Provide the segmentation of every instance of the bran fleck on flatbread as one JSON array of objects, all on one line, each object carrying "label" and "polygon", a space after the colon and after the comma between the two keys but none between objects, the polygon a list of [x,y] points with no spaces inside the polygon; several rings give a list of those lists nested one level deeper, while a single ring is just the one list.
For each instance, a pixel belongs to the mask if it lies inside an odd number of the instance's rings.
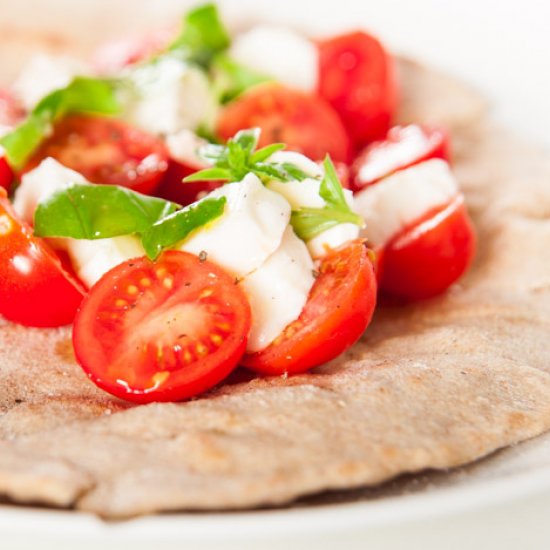
[{"label": "bran fleck on flatbread", "polygon": [[222,386],[199,399],[182,404],[155,404],[135,407],[114,399],[96,388],[73,361],[69,330],[29,330],[0,321],[0,492],[15,501],[70,506],[114,519],[165,510],[242,508],[285,503],[308,493],[377,484],[405,472],[458,466],[550,429],[550,186],[550,163],[540,154],[524,146],[503,131],[493,129],[482,120],[483,104],[472,91],[407,61],[401,61],[404,89],[402,120],[436,120],[451,125],[459,145],[456,168],[479,234],[479,254],[469,275],[440,299],[404,308],[382,307],[361,341],[342,357],[304,376],[258,380]]}]

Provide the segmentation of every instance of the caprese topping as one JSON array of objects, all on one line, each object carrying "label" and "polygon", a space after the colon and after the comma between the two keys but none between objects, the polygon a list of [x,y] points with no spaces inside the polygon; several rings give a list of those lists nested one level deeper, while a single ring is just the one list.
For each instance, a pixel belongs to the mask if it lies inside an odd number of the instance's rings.
[{"label": "caprese topping", "polygon": [[[64,59],[40,60],[27,68],[14,87],[9,120],[0,118],[4,128],[0,149],[0,315],[28,326],[58,326],[73,322],[74,354],[89,377],[100,387],[119,397],[140,403],[185,399],[212,388],[240,364],[265,375],[298,374],[337,357],[356,342],[369,324],[375,309],[378,277],[381,290],[407,300],[428,298],[445,291],[467,268],[475,250],[475,237],[460,192],[448,165],[448,135],[442,130],[413,125],[389,129],[398,102],[393,60],[374,37],[358,31],[317,42],[289,30],[263,25],[231,38],[212,4],[190,10],[178,35],[170,41],[165,31],[122,44],[110,64],[104,48],[90,65]],[[11,189],[16,178],[12,205],[4,189]],[[95,65],[98,74],[85,74]],[[40,76],[40,86],[30,86]]]}]

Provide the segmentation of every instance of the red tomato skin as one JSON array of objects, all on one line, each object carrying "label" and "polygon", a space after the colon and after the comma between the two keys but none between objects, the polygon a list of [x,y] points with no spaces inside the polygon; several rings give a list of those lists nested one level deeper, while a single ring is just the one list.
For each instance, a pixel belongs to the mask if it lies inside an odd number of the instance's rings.
[{"label": "red tomato skin", "polygon": [[207,167],[208,166],[196,166],[172,159],[169,159],[168,168],[160,184],[155,191],[156,196],[166,199],[184,206],[188,205],[200,199],[206,194],[223,185],[223,182],[211,181],[183,182],[184,178],[194,173]]},{"label": "red tomato skin", "polygon": [[276,83],[264,83],[250,89],[228,104],[220,113],[217,123],[217,133],[223,140],[227,140],[242,129],[256,127],[262,130],[259,143],[259,147],[278,142],[286,143],[288,150],[297,151],[314,160],[323,160],[328,153],[333,161],[348,163],[351,159],[351,145],[345,129],[337,114],[328,103],[319,97],[286,87]]},{"label": "red tomato skin", "polygon": [[[390,129],[385,139],[373,142],[365,147],[353,163],[351,167],[351,187],[353,191],[357,192],[387,176],[397,171],[405,169],[430,159],[438,158],[450,162],[450,137],[448,132],[440,127],[431,127],[412,124],[407,126],[396,126]],[[376,164],[380,162],[381,158],[384,164],[377,169]],[[365,172],[370,168],[370,174]]]},{"label": "red tomato skin", "polygon": [[83,287],[63,269],[60,260],[44,241],[32,235],[30,227],[20,221],[9,203],[4,190],[0,192],[0,314],[14,322],[33,327],[57,327],[71,323],[85,293]]},{"label": "red tomato skin", "polygon": [[43,142],[24,168],[24,172],[34,169],[45,157],[53,157],[64,165],[80,173],[89,181],[93,183],[123,186],[144,194],[152,194],[160,182],[168,167],[168,153],[163,141],[120,120],[105,117],[86,115],[69,115],[57,123],[51,136]]},{"label": "red tomato skin", "polygon": [[362,241],[355,241],[351,244],[333,252],[322,261],[320,273],[311,291],[306,304],[298,320],[287,326],[282,334],[269,346],[263,350],[243,357],[241,364],[259,373],[267,375],[298,374],[327,362],[343,353],[359,339],[370,322],[375,308],[377,288],[375,273],[367,249]]},{"label": "red tomato skin", "polygon": [[[155,263],[144,257],[124,262],[105,274],[91,289],[77,313],[73,328],[73,343],[77,360],[90,379],[99,387],[117,397],[137,403],[180,401],[197,395],[213,387],[227,377],[236,367],[245,350],[251,323],[250,307],[242,289],[235,283],[235,279],[220,268],[189,253],[172,250],[164,252]],[[186,336],[187,326],[170,325],[170,321],[175,322],[179,305],[191,303],[183,299],[191,292],[195,296],[204,289],[219,292],[219,301],[213,304],[232,311],[233,321],[226,330],[224,343],[204,356],[194,357],[192,362],[184,365],[174,359],[178,339]],[[139,294],[136,299],[127,295],[122,298],[128,302],[117,309],[116,303],[128,282],[136,287]],[[166,354],[165,364],[161,365],[155,346],[170,341],[171,349]],[[156,390],[150,391],[151,377],[159,374],[170,373]],[[166,270],[161,277],[170,276],[174,286],[166,287],[158,274],[158,269]],[[160,315],[168,324],[146,325],[154,315]],[[217,314],[213,314],[200,325],[210,330]],[[144,278],[152,282],[142,288]]]},{"label": "red tomato skin", "polygon": [[9,165],[7,160],[3,154],[0,146],[0,187],[8,191],[9,191],[12,183],[14,174],[10,166]]},{"label": "red tomato skin", "polygon": [[340,116],[351,139],[357,149],[374,140],[383,138],[387,133],[397,107],[398,91],[394,61],[376,38],[364,32],[358,31],[337,36],[319,43],[319,77],[318,94],[329,102]]},{"label": "red tomato skin", "polygon": [[431,212],[414,225],[406,229],[390,241],[384,251],[382,278],[380,288],[384,292],[407,301],[412,301],[429,299],[442,293],[465,273],[474,258],[476,247],[476,236],[474,228],[465,207],[461,194],[453,201]]}]

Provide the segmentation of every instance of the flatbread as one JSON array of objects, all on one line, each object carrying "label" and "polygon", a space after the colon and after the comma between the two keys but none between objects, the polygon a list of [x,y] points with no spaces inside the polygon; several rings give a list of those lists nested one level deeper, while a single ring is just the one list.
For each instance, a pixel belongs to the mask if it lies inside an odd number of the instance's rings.
[{"label": "flatbread", "polygon": [[108,396],[90,383],[73,359],[69,329],[32,330],[0,321],[0,493],[15,501],[77,508],[113,519],[160,511],[230,509],[282,504],[315,492],[378,484],[405,472],[417,472],[430,468],[445,469],[467,463],[550,429],[550,192],[550,163],[541,155],[483,120],[483,102],[470,90],[405,60],[400,63],[404,86],[402,120],[436,120],[451,125],[458,145],[456,169],[478,231],[480,252],[470,273],[444,296],[430,302],[402,308],[388,306],[380,308],[362,340],[345,355],[307,375],[256,380],[223,385],[199,399],[179,404],[155,404],[135,407]]}]

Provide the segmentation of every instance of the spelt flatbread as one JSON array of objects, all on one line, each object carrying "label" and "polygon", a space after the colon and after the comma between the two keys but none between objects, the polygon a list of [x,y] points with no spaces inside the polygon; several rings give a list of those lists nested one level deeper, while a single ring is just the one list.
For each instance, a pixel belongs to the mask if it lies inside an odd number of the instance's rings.
[{"label": "spelt flatbread", "polygon": [[405,308],[382,307],[362,340],[344,356],[310,374],[296,377],[256,380],[225,385],[196,400],[179,404],[157,404],[135,407],[109,397],[88,381],[73,359],[69,330],[31,330],[0,321],[0,493],[14,501],[72,507],[113,519],[167,510],[230,509],[282,504],[299,497],[329,489],[345,489],[378,484],[402,473],[459,466],[550,429],[550,172],[550,164],[543,155],[483,121],[483,102],[470,90],[408,61],[400,62],[404,88],[402,120],[440,121],[451,125],[458,145],[456,169],[479,233],[479,254],[470,274],[441,299]]}]

